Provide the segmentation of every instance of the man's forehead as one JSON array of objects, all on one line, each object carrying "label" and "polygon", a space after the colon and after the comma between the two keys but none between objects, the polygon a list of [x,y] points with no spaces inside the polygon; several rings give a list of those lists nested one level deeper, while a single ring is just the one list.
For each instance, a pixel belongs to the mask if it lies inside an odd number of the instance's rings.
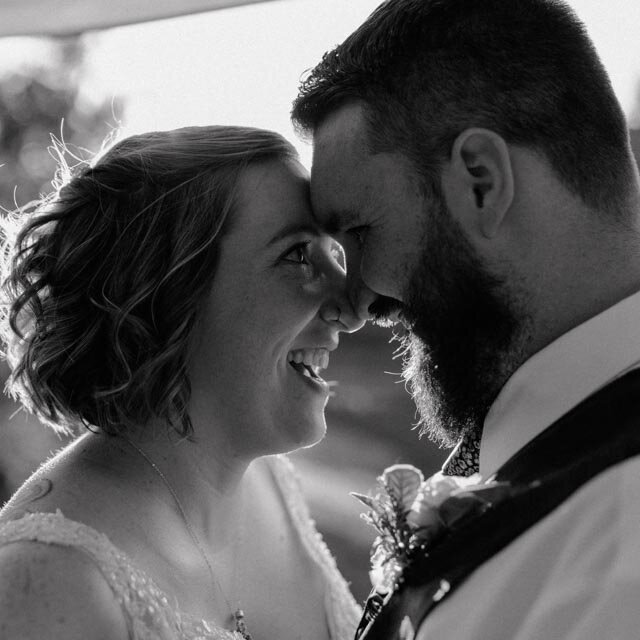
[{"label": "man's forehead", "polygon": [[321,158],[326,156],[339,155],[346,151],[356,154],[365,154],[368,148],[366,123],[363,106],[356,103],[350,103],[339,108],[325,117],[315,130],[313,139],[314,149],[314,154]]},{"label": "man's forehead", "polygon": [[345,220],[355,217],[352,210],[360,190],[357,173],[350,162],[348,157],[342,156],[334,162],[322,160],[314,161],[312,166],[310,191],[312,208],[314,216],[326,231],[332,233],[343,227]]},{"label": "man's forehead", "polygon": [[316,197],[318,191],[322,192],[327,191],[327,196],[332,191],[353,188],[355,182],[358,178],[358,172],[367,161],[366,145],[360,132],[349,124],[343,125],[341,113],[323,122],[316,131],[313,142],[314,146],[311,173],[312,197]]},{"label": "man's forehead", "polygon": [[365,125],[362,107],[354,103],[340,108],[325,118],[314,133],[314,147],[311,174],[311,199],[315,217],[327,232],[333,233],[348,226],[352,220],[356,219],[356,206],[362,205],[358,201],[361,190],[362,173],[370,159],[365,131]]}]

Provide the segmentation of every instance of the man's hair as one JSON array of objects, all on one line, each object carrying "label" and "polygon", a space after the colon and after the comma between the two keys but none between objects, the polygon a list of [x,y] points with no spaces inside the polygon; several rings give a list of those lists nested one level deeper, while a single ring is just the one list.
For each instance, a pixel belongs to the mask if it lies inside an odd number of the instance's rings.
[{"label": "man's hair", "polygon": [[190,392],[188,365],[192,330],[207,299],[215,273],[221,235],[232,223],[238,183],[243,171],[253,163],[297,158],[295,149],[277,133],[250,128],[209,126],[148,133],[123,139],[92,164],[62,168],[68,175],[58,180],[56,193],[5,218],[2,336],[7,345],[7,356],[13,369],[9,385],[25,406],[58,431],[68,431],[79,425],[97,426],[111,435],[142,428],[154,419],[164,422],[186,437],[193,431],[187,411]]},{"label": "man's hair", "polygon": [[427,184],[436,184],[439,167],[449,156],[454,139],[468,127],[483,127],[499,133],[508,143],[529,147],[544,156],[565,185],[589,206],[619,214],[627,198],[630,183],[636,178],[625,119],[608,77],[583,26],[569,7],[560,0],[387,0],[343,43],[327,53],[302,83],[291,115],[300,134],[310,136],[328,115],[344,105],[355,102],[363,105],[371,152],[401,152],[410,159]]}]

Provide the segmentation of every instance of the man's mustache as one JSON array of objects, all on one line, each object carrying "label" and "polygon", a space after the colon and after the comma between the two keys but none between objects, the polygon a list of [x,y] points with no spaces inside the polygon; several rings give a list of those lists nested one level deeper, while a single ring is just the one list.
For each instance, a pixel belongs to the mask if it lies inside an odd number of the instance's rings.
[{"label": "man's mustache", "polygon": [[373,322],[384,325],[394,324],[403,319],[405,309],[405,305],[398,300],[391,297],[383,296],[378,296],[374,302],[369,306],[368,311],[372,318]]}]

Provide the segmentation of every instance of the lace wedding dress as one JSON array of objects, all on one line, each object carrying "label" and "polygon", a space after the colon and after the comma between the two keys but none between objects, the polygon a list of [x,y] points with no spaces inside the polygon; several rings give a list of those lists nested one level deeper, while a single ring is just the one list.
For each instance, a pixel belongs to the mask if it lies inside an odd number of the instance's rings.
[{"label": "lace wedding dress", "polygon": [[[83,524],[67,519],[59,510],[55,513],[32,513],[0,526],[0,546],[17,541],[35,541],[41,543],[65,545],[81,549],[93,559],[111,588],[124,613],[131,640],[242,640],[239,633],[223,629],[205,620],[196,619],[180,610],[176,603],[156,586],[151,578],[142,571],[103,534]],[[324,605],[332,640],[352,640],[361,612],[327,548],[310,517],[291,464],[285,456],[270,457],[269,463],[305,550],[322,571],[325,583]]]}]

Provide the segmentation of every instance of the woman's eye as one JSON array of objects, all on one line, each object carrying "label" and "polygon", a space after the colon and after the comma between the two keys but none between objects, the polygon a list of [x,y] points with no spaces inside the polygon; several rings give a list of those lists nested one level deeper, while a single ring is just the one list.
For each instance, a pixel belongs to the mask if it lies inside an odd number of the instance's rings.
[{"label": "woman's eye", "polygon": [[291,249],[284,255],[282,259],[287,262],[303,265],[309,265],[310,263],[307,253],[308,251],[308,243],[302,243],[304,244],[297,245]]}]

